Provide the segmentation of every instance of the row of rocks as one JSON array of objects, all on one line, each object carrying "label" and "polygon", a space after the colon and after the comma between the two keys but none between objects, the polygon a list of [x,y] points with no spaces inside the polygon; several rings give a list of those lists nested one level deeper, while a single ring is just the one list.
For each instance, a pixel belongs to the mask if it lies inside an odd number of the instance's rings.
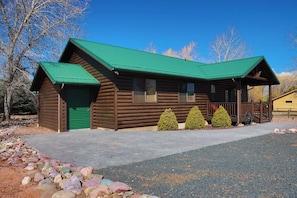
[{"label": "row of rocks", "polygon": [[297,134],[297,128],[285,129],[281,129],[275,128],[273,132],[271,133],[276,134]]},{"label": "row of rocks", "polygon": [[21,181],[22,185],[26,185],[33,182],[37,184],[36,188],[44,190],[42,197],[60,198],[85,197],[95,198],[100,197],[111,197],[115,198],[119,197],[128,198],[155,198],[157,197],[145,194],[134,193],[130,186],[125,183],[104,178],[103,175],[93,173],[93,167],[78,167],[71,163],[66,164],[42,154],[17,137],[13,135],[14,128],[8,128],[0,130],[0,160],[6,160],[10,165],[24,168],[27,172],[27,176]]}]

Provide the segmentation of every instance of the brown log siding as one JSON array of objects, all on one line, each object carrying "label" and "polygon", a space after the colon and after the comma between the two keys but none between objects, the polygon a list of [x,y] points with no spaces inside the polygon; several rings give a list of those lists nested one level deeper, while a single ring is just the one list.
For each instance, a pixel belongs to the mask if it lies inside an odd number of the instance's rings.
[{"label": "brown log siding", "polygon": [[58,94],[54,86],[47,77],[45,77],[42,83],[42,85],[39,92],[39,108],[38,112],[39,124],[40,126],[52,129],[56,131],[58,131]]},{"label": "brown log siding", "polygon": [[[193,106],[198,105],[203,114],[206,116],[206,112],[208,96],[204,87],[203,82],[195,82],[196,94],[196,102],[179,102],[178,95],[178,86],[179,82],[177,79],[172,79],[148,77],[146,78],[152,79],[156,79],[157,98],[157,102],[137,103],[133,103],[133,94],[132,87],[133,75],[120,75],[117,80],[118,93],[117,97],[118,127],[119,129],[124,128],[148,126],[156,125],[162,112],[167,108],[171,108],[174,112],[179,122],[185,122],[187,115],[189,111]],[[186,81],[179,81],[181,82],[188,82]]]},{"label": "brown log siding", "polygon": [[69,61],[70,63],[74,63],[79,64],[82,66],[92,75],[100,82],[100,87],[97,89],[93,89],[94,98],[91,104],[91,128],[96,128],[100,127],[105,128],[116,128],[115,115],[115,110],[114,106],[115,102],[114,97],[115,93],[114,74],[109,70],[82,51],[77,48],[72,55]]}]

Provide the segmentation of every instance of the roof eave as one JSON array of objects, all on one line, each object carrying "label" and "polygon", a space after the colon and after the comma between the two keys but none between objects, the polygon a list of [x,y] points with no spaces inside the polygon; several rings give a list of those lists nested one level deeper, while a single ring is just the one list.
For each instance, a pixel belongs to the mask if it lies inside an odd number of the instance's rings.
[{"label": "roof eave", "polygon": [[291,94],[295,92],[297,92],[297,89],[295,89],[291,91],[283,94],[272,99],[272,101],[276,100],[283,97]]},{"label": "roof eave", "polygon": [[96,83],[95,82],[89,83],[85,83],[71,82],[56,81],[52,83],[54,84],[52,85],[59,85],[63,84],[68,85],[84,85],[95,86],[99,86],[100,84],[100,82]]},{"label": "roof eave", "polygon": [[274,83],[273,81],[271,85],[279,85],[280,83],[280,82],[276,75],[275,74],[266,60],[264,56],[263,59],[265,62],[269,70],[273,76],[274,80]]}]

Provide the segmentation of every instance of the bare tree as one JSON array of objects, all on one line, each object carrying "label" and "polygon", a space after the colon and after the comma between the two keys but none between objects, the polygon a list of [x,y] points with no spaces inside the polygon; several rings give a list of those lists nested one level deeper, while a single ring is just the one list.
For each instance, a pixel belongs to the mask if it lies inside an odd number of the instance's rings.
[{"label": "bare tree", "polygon": [[244,40],[240,35],[241,34],[237,33],[234,27],[229,27],[226,32],[216,36],[216,40],[215,41],[210,43],[211,52],[212,60],[215,62],[219,62],[237,59],[239,59],[247,56],[247,49],[246,44]]},{"label": "bare tree", "polygon": [[146,48],[145,47],[144,51],[152,53],[157,53],[157,50],[155,44],[152,42],[150,42]]},{"label": "bare tree", "polygon": [[[292,49],[294,52],[297,52],[297,32],[295,33],[290,33],[289,37],[289,41]],[[294,58],[293,56],[293,72],[294,70],[296,74],[297,72],[297,54]]]},{"label": "bare tree", "polygon": [[175,51],[170,48],[164,52],[162,53],[165,55],[174,57],[179,58],[183,58],[189,60],[195,60],[197,57],[197,55],[195,51],[196,45],[196,43],[192,41],[187,45],[185,46],[180,50],[179,51]]},{"label": "bare tree", "polygon": [[88,6],[90,0],[0,0],[0,67],[1,71],[0,76],[4,83],[5,94],[4,101],[4,119],[10,119],[11,102],[14,88],[23,86],[24,79],[29,77],[29,73],[33,72],[39,60],[52,60],[58,57],[61,51],[61,44],[65,43],[69,37],[77,33],[81,32],[79,26],[81,22],[80,20]]},{"label": "bare tree", "polygon": [[280,85],[276,85],[272,86],[272,97],[276,97],[281,95],[285,93],[293,90],[297,88],[297,80],[296,75],[297,77],[297,72],[293,72],[289,73],[285,73],[279,74],[277,76],[280,82]]}]

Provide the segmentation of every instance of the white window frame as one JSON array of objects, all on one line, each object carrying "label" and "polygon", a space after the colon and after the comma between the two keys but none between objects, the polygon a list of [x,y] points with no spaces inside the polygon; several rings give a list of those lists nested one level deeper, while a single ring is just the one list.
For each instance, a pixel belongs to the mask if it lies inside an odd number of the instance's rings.
[{"label": "white window frame", "polygon": [[[133,78],[133,102],[136,103],[152,103],[157,102],[157,98],[156,83],[157,83],[155,79],[147,79],[137,78]],[[148,87],[149,81],[153,82],[154,90],[155,94],[151,95],[154,96],[150,98],[152,98],[152,100],[148,100],[148,95],[149,97],[148,91]],[[144,84],[143,91],[135,91],[135,84],[137,80],[145,81],[144,82]],[[143,93],[144,99],[143,101],[136,101],[135,98],[135,92]]]},{"label": "white window frame", "polygon": [[[195,85],[195,83],[181,83],[179,86],[179,102],[195,102],[196,100]],[[192,84],[194,89],[193,91],[193,95],[189,96],[189,89]],[[186,85],[186,92],[181,92],[180,87],[181,86],[183,86]],[[186,100],[185,101],[181,101],[181,94],[185,94],[186,98]],[[190,97],[194,98],[192,99],[194,100],[190,100]]]}]

